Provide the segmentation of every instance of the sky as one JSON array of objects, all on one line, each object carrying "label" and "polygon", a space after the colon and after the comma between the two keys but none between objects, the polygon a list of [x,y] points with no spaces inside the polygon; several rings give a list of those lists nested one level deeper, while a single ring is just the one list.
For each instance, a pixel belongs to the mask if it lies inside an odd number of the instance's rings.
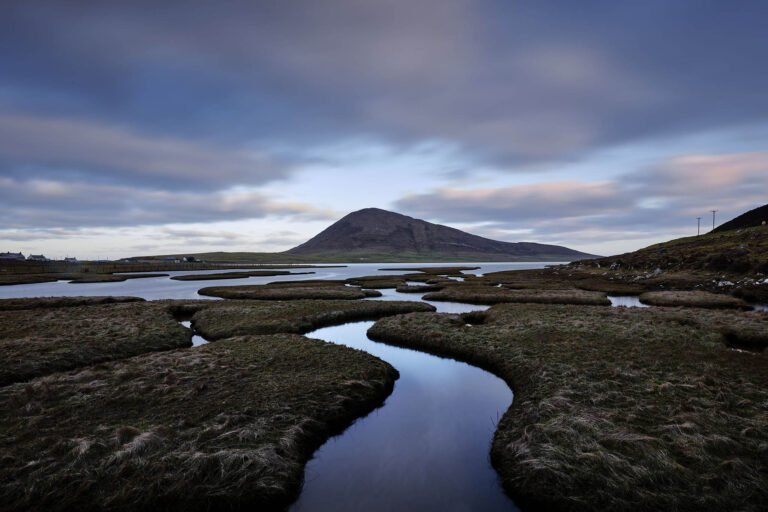
[{"label": "sky", "polygon": [[433,0],[226,0],[118,1],[4,0],[0,8],[0,252],[44,253],[48,257],[113,258],[139,255],[218,251],[278,252],[300,244],[349,212],[368,207],[379,207],[500,240],[552,243],[596,254],[616,254],[697,232],[697,216],[705,233],[712,227],[712,209],[719,224],[768,201],[768,2],[696,0],[597,1]]}]

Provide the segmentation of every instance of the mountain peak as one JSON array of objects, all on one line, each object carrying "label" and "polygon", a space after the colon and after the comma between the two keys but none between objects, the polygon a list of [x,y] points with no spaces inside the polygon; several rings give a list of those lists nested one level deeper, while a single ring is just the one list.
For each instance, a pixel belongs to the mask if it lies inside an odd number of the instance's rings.
[{"label": "mountain peak", "polygon": [[444,259],[493,260],[498,261],[533,260],[566,261],[589,258],[593,256],[560,246],[524,242],[512,243],[493,240],[470,234],[457,229],[429,222],[379,208],[365,208],[348,214],[308,241],[288,251],[288,254],[309,256],[348,255],[352,257],[379,255]]}]

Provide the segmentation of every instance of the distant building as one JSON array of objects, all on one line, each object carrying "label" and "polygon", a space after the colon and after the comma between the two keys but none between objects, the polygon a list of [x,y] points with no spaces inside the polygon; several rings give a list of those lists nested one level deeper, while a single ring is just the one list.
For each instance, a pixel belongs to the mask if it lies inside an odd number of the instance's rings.
[{"label": "distant building", "polygon": [[197,260],[195,257],[191,256],[185,256],[183,259],[184,262],[196,262]]},{"label": "distant building", "polygon": [[42,254],[38,255],[32,255],[32,254],[28,256],[27,260],[30,261],[36,261],[43,262],[48,261],[50,260],[43,255]]},{"label": "distant building", "polygon": [[65,257],[64,260],[65,262],[70,263],[77,263],[77,261],[78,261],[76,257]]},{"label": "distant building", "polygon": [[24,256],[21,252],[17,253],[5,252],[0,254],[0,261],[25,261],[26,258]]}]

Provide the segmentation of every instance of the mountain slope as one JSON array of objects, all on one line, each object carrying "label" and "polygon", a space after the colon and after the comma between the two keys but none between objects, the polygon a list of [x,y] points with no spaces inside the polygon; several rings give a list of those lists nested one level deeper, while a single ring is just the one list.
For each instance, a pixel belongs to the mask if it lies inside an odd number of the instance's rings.
[{"label": "mountain slope", "polygon": [[345,254],[353,256],[364,255],[427,256],[443,259],[448,258],[462,259],[508,261],[518,260],[529,261],[537,260],[560,261],[591,258],[595,256],[559,246],[524,242],[512,243],[493,240],[474,235],[449,227],[431,223],[396,213],[375,208],[367,208],[347,215],[308,241],[286,252],[291,255],[316,256]]},{"label": "mountain slope", "polygon": [[708,272],[720,272],[739,275],[757,273],[768,274],[768,226],[759,225],[751,228],[725,230],[721,232],[711,232],[705,235],[682,238],[654,245],[629,253],[589,261],[588,265],[629,270],[642,270],[651,271],[658,269],[663,271]]},{"label": "mountain slope", "polygon": [[768,205],[763,205],[738,216],[730,221],[719,226],[712,231],[717,232],[722,232],[726,231],[760,226],[764,223],[768,224]]}]

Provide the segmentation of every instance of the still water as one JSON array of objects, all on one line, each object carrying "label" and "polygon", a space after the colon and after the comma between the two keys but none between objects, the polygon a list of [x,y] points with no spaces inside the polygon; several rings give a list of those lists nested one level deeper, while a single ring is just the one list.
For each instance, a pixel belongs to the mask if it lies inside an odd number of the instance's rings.
[{"label": "still water", "polygon": [[[489,373],[467,364],[369,340],[365,332],[374,322],[357,322],[316,330],[308,336],[346,345],[372,354],[388,362],[400,371],[400,377],[385,404],[321,447],[307,466],[305,486],[292,511],[473,511],[517,510],[515,506],[503,492],[489,460],[490,445],[496,422],[511,404],[512,392],[502,380]],[[124,295],[155,299],[204,299],[196,291],[206,286],[253,284],[306,279],[339,279],[367,275],[391,275],[399,272],[385,269],[403,267],[447,266],[442,264],[352,264],[343,268],[296,269],[310,274],[196,282],[171,280],[167,277],[140,279],[114,283],[91,283],[71,284],[65,281],[0,287],[0,297],[100,295]],[[495,271],[544,267],[544,263],[487,263],[464,265],[481,267],[468,273],[486,273]],[[484,306],[441,302],[433,302],[440,313],[457,313],[488,309]],[[390,290],[381,290],[384,295],[377,300],[420,300],[422,294],[405,294]],[[168,274],[211,273],[215,271],[181,271]],[[206,342],[196,335],[195,346]]]},{"label": "still water", "polygon": [[[420,263],[412,264],[377,264],[373,263],[357,264],[349,264],[345,267],[296,268],[294,272],[314,272],[310,274],[203,281],[175,281],[165,277],[136,279],[113,283],[87,283],[73,284],[66,281],[7,286],[0,286],[0,298],[86,295],[90,296],[105,295],[120,295],[141,297],[149,300],[158,299],[210,299],[197,294],[198,289],[209,286],[232,286],[248,284],[264,284],[272,282],[312,279],[339,280],[368,275],[394,275],[407,272],[385,270],[394,268],[417,267],[471,266],[481,268],[467,273],[485,273],[504,270],[514,270],[540,268],[552,263],[535,263],[451,263],[429,264]],[[162,272],[170,275],[205,274],[237,271],[237,267],[216,271],[180,271]],[[410,300],[418,300],[418,296],[409,295]]]}]

